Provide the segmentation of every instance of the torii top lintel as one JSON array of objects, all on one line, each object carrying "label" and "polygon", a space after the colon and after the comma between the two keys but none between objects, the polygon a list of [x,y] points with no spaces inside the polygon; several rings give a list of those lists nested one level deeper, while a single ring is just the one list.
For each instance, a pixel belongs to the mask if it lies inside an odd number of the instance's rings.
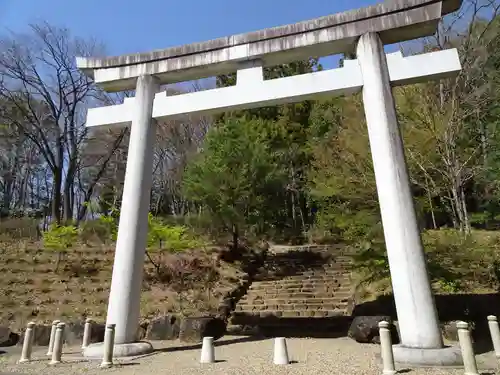
[{"label": "torii top lintel", "polygon": [[378,32],[384,44],[390,44],[431,35],[436,31],[439,21],[443,16],[460,8],[463,0],[387,0],[379,4],[335,14],[293,24],[191,44],[143,53],[101,58],[93,57],[77,57],[77,66],[90,76],[107,91],[121,91],[135,88],[135,82],[138,76],[146,74],[155,75],[163,84],[197,79],[237,71],[241,61],[260,59],[266,67],[313,56],[318,57],[340,53],[352,52],[359,37],[368,32]]}]

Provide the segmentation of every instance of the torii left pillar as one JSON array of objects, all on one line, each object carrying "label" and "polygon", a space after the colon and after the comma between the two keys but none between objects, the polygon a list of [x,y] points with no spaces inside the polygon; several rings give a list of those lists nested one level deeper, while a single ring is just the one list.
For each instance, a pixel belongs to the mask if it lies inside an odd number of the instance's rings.
[{"label": "torii left pillar", "polygon": [[[148,75],[138,77],[136,86],[134,115],[132,119],[124,185],[118,231],[107,316],[107,324],[115,324],[115,341],[114,356],[118,357],[144,354],[152,351],[152,345],[146,342],[137,342],[138,325],[140,314],[140,299],[143,276],[144,260],[148,229],[148,215],[150,203],[150,194],[152,179],[153,154],[157,121],[152,118],[153,104],[155,95],[159,90],[160,85],[156,78]],[[83,355],[90,357],[102,356],[103,349],[101,344],[87,346]]]}]

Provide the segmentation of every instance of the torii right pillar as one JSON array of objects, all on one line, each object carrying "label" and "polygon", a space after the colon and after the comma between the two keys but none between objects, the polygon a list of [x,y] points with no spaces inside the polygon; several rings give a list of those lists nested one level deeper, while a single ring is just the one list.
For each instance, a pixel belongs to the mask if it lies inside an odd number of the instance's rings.
[{"label": "torii right pillar", "polygon": [[377,33],[368,33],[361,36],[357,46],[357,57],[363,76],[363,98],[378,195],[398,320],[401,345],[394,345],[394,354],[396,362],[417,365],[456,365],[462,362],[460,350],[454,347],[444,347],[435,304],[430,285],[420,232],[418,227],[406,163],[402,138],[398,123],[384,47]]}]

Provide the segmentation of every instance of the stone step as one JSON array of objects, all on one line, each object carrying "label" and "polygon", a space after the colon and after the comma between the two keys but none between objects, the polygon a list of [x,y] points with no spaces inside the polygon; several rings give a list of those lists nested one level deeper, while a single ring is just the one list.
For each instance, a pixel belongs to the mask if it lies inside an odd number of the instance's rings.
[{"label": "stone step", "polygon": [[305,289],[313,292],[322,291],[336,291],[340,289],[350,289],[351,283],[346,282],[344,283],[332,284],[324,283],[312,284],[308,283],[300,284],[300,283],[285,285],[268,285],[254,286],[253,288],[249,288],[248,293],[256,292],[265,292],[269,291],[276,292],[283,292],[303,290]]},{"label": "stone step", "polygon": [[313,286],[315,287],[307,286],[298,286],[286,288],[281,288],[265,287],[253,289],[248,290],[247,294],[259,294],[263,295],[268,294],[279,294],[283,293],[287,294],[300,293],[309,293],[313,294],[318,293],[322,294],[325,293],[329,294],[334,293],[351,292],[351,285],[345,284],[344,285],[332,286]]},{"label": "stone step", "polygon": [[342,298],[335,298],[331,298],[315,299],[288,299],[290,300],[282,299],[269,299],[264,301],[248,300],[241,301],[237,304],[236,309],[240,308],[244,309],[248,306],[257,308],[262,309],[267,307],[265,306],[303,305],[308,305],[315,306],[323,304],[329,305],[331,304],[335,305],[347,303],[350,297]]},{"label": "stone step", "polygon": [[325,297],[319,297],[315,295],[314,297],[304,298],[266,298],[264,299],[259,296],[246,296],[238,302],[237,306],[242,305],[270,305],[293,304],[298,304],[296,303],[304,304],[313,303],[311,304],[324,303],[335,303],[342,302],[350,297],[348,295],[336,296],[336,295]]},{"label": "stone step", "polygon": [[268,269],[264,271],[261,271],[254,276],[264,278],[282,279],[287,278],[297,278],[320,277],[320,278],[341,276],[342,275],[349,275],[352,271],[348,269],[340,269],[318,270],[314,271],[306,270],[300,270],[294,269],[293,271],[283,270],[272,270]]},{"label": "stone step", "polygon": [[288,280],[280,279],[282,280],[256,280],[250,285],[250,289],[253,289],[261,287],[276,287],[282,289],[290,286],[291,285],[303,285],[305,284],[321,286],[336,286],[344,282],[351,281],[347,278],[332,278],[330,279],[326,279],[320,280],[316,279]]},{"label": "stone step", "polygon": [[249,324],[257,322],[261,319],[265,319],[268,320],[284,318],[316,317],[320,318],[329,317],[338,317],[346,315],[346,309],[333,309],[331,310],[312,310],[290,311],[279,311],[275,310],[244,312],[234,312],[232,318],[232,324],[242,324],[243,321]]},{"label": "stone step", "polygon": [[338,278],[310,279],[306,278],[298,279],[288,279],[266,280],[254,280],[251,287],[264,286],[275,286],[284,287],[292,285],[305,285],[303,284],[312,285],[331,285],[335,286],[345,282],[350,282],[349,278],[344,277],[342,278]]},{"label": "stone step", "polygon": [[314,270],[306,269],[280,270],[267,269],[257,272],[257,276],[277,277],[285,278],[286,277],[299,277],[318,276],[322,277],[327,276],[334,276],[344,274],[350,274],[351,270],[343,268],[336,269],[331,268],[327,269]]},{"label": "stone step", "polygon": [[273,285],[281,285],[286,286],[300,284],[298,285],[307,284],[311,284],[311,285],[328,283],[337,284],[345,282],[350,282],[350,278],[346,275],[345,276],[328,278],[320,279],[310,279],[306,278],[295,280],[280,279],[274,280],[258,280],[254,281],[250,287],[258,285],[266,285],[264,286]]},{"label": "stone step", "polygon": [[275,257],[271,256],[266,259],[267,262],[277,262],[286,263],[297,262],[310,264],[313,263],[318,263],[325,262],[329,263],[340,262],[348,262],[352,261],[352,257],[339,255],[340,256],[315,256],[314,259],[311,257],[304,257],[303,254],[297,254],[297,256],[291,255],[287,257]]},{"label": "stone step", "polygon": [[261,275],[257,275],[254,279],[261,281],[287,281],[308,280],[319,281],[337,279],[335,278],[349,277],[351,273],[343,271],[337,271],[333,272],[327,272],[317,273],[309,275],[300,274],[292,275],[277,275],[271,274]]},{"label": "stone step", "polygon": [[352,259],[345,258],[339,259],[325,258],[323,259],[319,258],[307,260],[303,259],[289,258],[283,259],[271,258],[267,258],[264,264],[286,266],[290,265],[307,266],[311,266],[309,267],[315,266],[319,267],[320,266],[327,266],[343,264],[352,264]]},{"label": "stone step", "polygon": [[352,268],[352,262],[348,262],[322,263],[314,263],[292,262],[288,262],[280,264],[278,263],[272,263],[266,262],[264,268],[267,269],[285,270],[289,269],[308,271],[318,269],[318,270],[327,269],[335,269]]},{"label": "stone step", "polygon": [[310,264],[328,264],[344,262],[348,263],[352,262],[352,257],[346,256],[317,256],[308,258],[303,256],[299,256],[293,257],[295,256],[283,257],[277,257],[271,256],[266,259],[266,263],[278,263],[287,264],[291,263]]},{"label": "stone step", "polygon": [[344,298],[350,296],[352,293],[350,289],[345,288],[329,292],[325,291],[324,292],[318,291],[308,291],[302,290],[298,291],[281,290],[275,291],[271,290],[265,291],[254,291],[250,292],[241,299],[265,300],[273,298],[278,299],[302,299],[319,298],[319,299],[335,297],[340,298]]},{"label": "stone step", "polygon": [[303,271],[300,276],[320,276],[337,275],[347,273],[349,273],[349,270],[339,269],[334,269],[330,268],[330,269],[319,270],[315,270]]},{"label": "stone step", "polygon": [[326,285],[331,285],[333,286],[341,284],[341,283],[350,282],[350,278],[345,276],[340,277],[336,277],[321,279],[311,279],[305,278],[293,280],[281,279],[271,280],[267,279],[263,280],[259,280],[257,279],[252,282],[251,287],[262,286],[270,286],[277,285],[283,287],[295,284],[299,284]]},{"label": "stone step", "polygon": [[279,279],[294,278],[316,278],[314,277],[323,278],[332,278],[340,276],[349,276],[352,271],[343,269],[341,270],[315,271],[314,272],[304,271],[299,271],[299,270],[291,272],[272,271],[268,270],[267,271],[258,273],[256,276],[263,277],[275,278]]},{"label": "stone step", "polygon": [[261,296],[250,296],[246,299],[242,299],[238,302],[237,307],[239,304],[262,305],[276,304],[279,305],[283,303],[279,302],[267,302],[270,301],[286,301],[285,304],[288,301],[308,301],[304,303],[316,303],[313,301],[330,300],[335,300],[341,302],[349,300],[352,296],[352,294],[334,295],[323,294],[323,295],[316,296],[300,294],[295,294],[293,295],[274,295],[266,296],[266,298],[261,298]]},{"label": "stone step", "polygon": [[[338,302],[343,302],[348,300],[352,296],[349,294],[339,296],[337,295],[324,295],[318,296],[318,298],[307,296],[294,295],[290,296],[279,295],[275,296],[270,296],[267,298],[262,298],[259,296],[251,296],[247,298],[240,300],[237,305],[273,305],[278,305],[290,303],[306,303],[304,304],[313,303],[317,303],[320,301],[330,301],[334,300]],[[295,302],[297,301],[305,301],[303,302]]]},{"label": "stone step", "polygon": [[341,310],[347,308],[347,302],[341,303],[343,302],[336,301],[333,303],[319,303],[311,304],[313,303],[301,304],[284,304],[274,305],[270,304],[260,305],[238,305],[235,310],[237,312],[246,312],[250,313],[264,311],[324,311]]},{"label": "stone step", "polygon": [[337,286],[338,287],[322,287],[308,288],[304,287],[296,288],[258,288],[249,290],[247,294],[250,295],[259,295],[264,297],[268,294],[277,294],[284,293],[288,294],[301,293],[307,293],[316,294],[316,293],[323,294],[334,294],[346,292],[350,292],[350,288]]},{"label": "stone step", "polygon": [[329,269],[348,268],[352,267],[352,262],[343,261],[341,262],[335,262],[321,263],[323,262],[309,263],[288,261],[283,263],[265,262],[265,268],[270,269],[301,269],[306,271],[316,269]]}]

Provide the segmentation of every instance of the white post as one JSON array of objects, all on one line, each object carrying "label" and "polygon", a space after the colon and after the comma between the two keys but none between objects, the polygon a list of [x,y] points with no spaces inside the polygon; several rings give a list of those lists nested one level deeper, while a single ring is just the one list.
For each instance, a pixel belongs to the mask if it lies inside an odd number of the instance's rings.
[{"label": "white post", "polygon": [[443,344],[433,297],[430,286],[420,233],[418,228],[405,158],[403,144],[397,119],[384,48],[377,33],[368,33],[360,37],[357,48],[357,55],[364,81],[363,98],[380,208],[395,300],[399,324],[402,346],[410,348],[442,348]]},{"label": "white post", "polygon": [[81,348],[84,349],[90,344],[91,335],[91,331],[92,319],[88,318],[87,318],[85,322],[83,336],[82,344]]},{"label": "white post", "polygon": [[214,363],[215,361],[215,354],[213,342],[213,337],[204,337],[203,340],[202,348],[201,352],[200,363]]},{"label": "white post", "polygon": [[31,360],[32,349],[34,338],[34,331],[35,323],[30,321],[27,325],[26,332],[25,330],[24,340],[23,344],[21,357],[19,361],[19,363],[23,363],[30,362]]},{"label": "white post", "polygon": [[496,357],[500,359],[500,331],[498,321],[496,316],[491,315],[489,316],[488,317],[488,324],[494,349]]},{"label": "white post", "polygon": [[154,76],[140,76],[137,81],[135,101],[135,111],[131,125],[129,146],[118,232],[107,316],[107,324],[116,324],[115,339],[116,344],[129,343],[136,341],[140,310],[140,296],[142,284],[144,258],[148,227],[148,218],[152,172],[153,151],[156,128],[152,117],[153,99],[160,86]]},{"label": "white post", "polygon": [[50,335],[49,342],[48,350],[46,354],[47,356],[51,356],[53,351],[55,335],[57,326],[60,321],[58,320],[54,320],[52,323],[51,331]]},{"label": "white post", "polygon": [[102,368],[110,368],[113,364],[112,360],[113,356],[113,352],[115,332],[115,324],[107,324],[106,327],[104,341],[104,351],[103,358],[102,362],[100,366]]},{"label": "white post", "polygon": [[469,330],[468,323],[464,322],[458,322],[457,325],[459,341],[462,353],[465,371],[465,375],[479,375],[475,358],[470,331]]},{"label": "white post", "polygon": [[53,365],[61,363],[62,352],[64,337],[64,332],[65,324],[63,323],[58,323],[57,326],[54,340],[54,344],[53,349],[51,361],[48,364]]},{"label": "white post", "polygon": [[289,359],[286,341],[287,340],[283,337],[277,337],[279,338],[275,338],[274,345],[274,350],[273,363],[276,365],[288,365],[289,363]]},{"label": "white post", "polygon": [[379,332],[381,348],[381,354],[383,365],[383,375],[392,375],[396,374],[392,346],[392,341],[390,329],[390,323],[383,321],[379,323]]}]

